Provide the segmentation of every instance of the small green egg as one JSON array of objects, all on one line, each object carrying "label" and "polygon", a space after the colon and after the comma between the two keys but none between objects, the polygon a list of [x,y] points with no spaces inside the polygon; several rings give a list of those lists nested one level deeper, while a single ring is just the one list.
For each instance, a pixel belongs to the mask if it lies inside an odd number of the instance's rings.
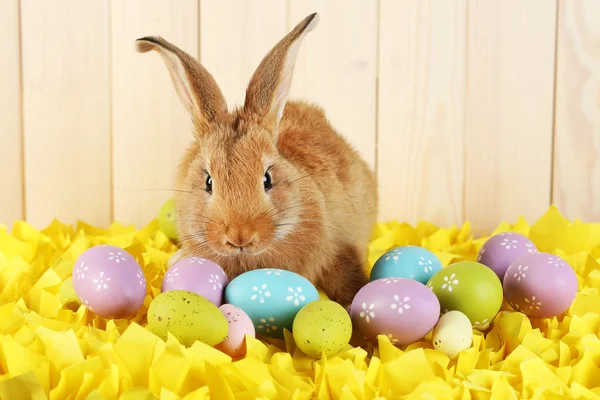
[{"label": "small green egg", "polygon": [[436,273],[429,281],[427,285],[438,298],[443,312],[457,310],[465,314],[475,328],[480,328],[489,324],[500,310],[503,299],[503,288],[500,280],[493,270],[480,263],[471,261],[464,261],[447,266]]},{"label": "small green egg", "polygon": [[320,358],[323,352],[327,357],[331,357],[342,351],[349,342],[352,334],[352,325],[350,317],[347,311],[339,304],[330,300],[316,300],[304,306],[296,315],[293,324],[293,334],[296,344],[301,351],[310,357],[316,358]]},{"label": "small green egg", "polygon": [[159,226],[159,230],[163,232],[167,237],[173,240],[177,240],[179,236],[177,231],[176,222],[176,217],[175,202],[173,198],[170,198],[163,204],[160,210],[157,218]]},{"label": "small green egg", "polygon": [[164,339],[167,331],[174,335],[183,345],[190,346],[197,340],[213,346],[224,340],[228,333],[228,322],[222,312],[209,300],[195,293],[183,290],[171,290],[159,294],[151,303],[148,310],[148,324],[147,328],[158,336]]}]

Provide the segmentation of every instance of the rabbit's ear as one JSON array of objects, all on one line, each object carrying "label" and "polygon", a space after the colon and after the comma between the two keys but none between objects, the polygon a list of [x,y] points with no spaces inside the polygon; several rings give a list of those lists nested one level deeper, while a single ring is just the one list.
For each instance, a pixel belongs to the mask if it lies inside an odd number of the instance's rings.
[{"label": "rabbit's ear", "polygon": [[180,100],[193,117],[200,123],[213,122],[218,120],[227,113],[227,104],[221,91],[211,74],[193,57],[161,37],[145,37],[136,40],[136,50],[140,53],[145,53],[154,49],[160,54],[167,67]]},{"label": "rabbit's ear", "polygon": [[315,28],[320,18],[316,12],[307,17],[301,22],[274,47],[263,59],[253,75],[247,89],[244,108],[249,112],[259,116],[264,126],[276,136],[291,85],[294,66],[301,43],[306,34]]}]

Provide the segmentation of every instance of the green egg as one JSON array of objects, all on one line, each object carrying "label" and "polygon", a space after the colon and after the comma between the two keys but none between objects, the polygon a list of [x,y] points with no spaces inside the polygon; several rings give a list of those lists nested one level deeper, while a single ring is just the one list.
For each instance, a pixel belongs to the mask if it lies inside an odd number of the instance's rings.
[{"label": "green egg", "polygon": [[162,205],[157,218],[159,226],[159,230],[163,232],[167,237],[173,240],[177,240],[179,236],[177,231],[176,224],[176,219],[175,202],[173,198],[171,198]]},{"label": "green egg", "polygon": [[469,261],[464,261],[453,264],[441,269],[428,281],[427,285],[438,298],[443,313],[453,310],[457,310],[465,314],[475,328],[482,328],[490,324],[501,308],[503,297],[502,284],[495,272],[481,263]]},{"label": "green egg", "polygon": [[348,344],[352,334],[352,325],[350,317],[347,311],[339,304],[330,300],[316,300],[303,307],[296,315],[293,324],[293,334],[295,342],[299,349],[309,357],[320,358],[323,352],[327,357],[331,357],[341,352]]},{"label": "green egg", "polygon": [[184,346],[190,346],[197,340],[213,346],[224,340],[228,333],[228,323],[226,318],[220,310],[209,300],[195,293],[183,290],[171,290],[159,294],[151,303],[148,310],[148,324],[147,328],[161,338],[166,338],[166,333],[170,331]]}]

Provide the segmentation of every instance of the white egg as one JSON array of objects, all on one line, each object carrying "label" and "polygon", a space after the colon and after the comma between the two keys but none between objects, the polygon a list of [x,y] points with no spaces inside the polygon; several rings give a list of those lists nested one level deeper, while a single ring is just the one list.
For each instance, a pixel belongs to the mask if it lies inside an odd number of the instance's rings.
[{"label": "white egg", "polygon": [[433,331],[432,341],[434,348],[443,352],[449,357],[453,359],[462,351],[467,349],[471,346],[473,337],[472,325],[468,317],[463,313],[456,310],[452,310],[441,316]]}]

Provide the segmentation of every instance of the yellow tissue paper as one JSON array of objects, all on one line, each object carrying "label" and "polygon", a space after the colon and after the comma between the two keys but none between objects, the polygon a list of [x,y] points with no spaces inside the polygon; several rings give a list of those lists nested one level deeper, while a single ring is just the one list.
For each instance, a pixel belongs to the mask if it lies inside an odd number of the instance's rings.
[{"label": "yellow tissue paper", "polygon": [[[146,329],[146,308],[158,293],[169,259],[178,248],[160,231],[158,221],[152,221],[141,230],[115,223],[104,229],[80,222],[73,226],[54,221],[45,229],[37,230],[21,220],[15,223],[11,233],[0,227],[0,399],[163,399],[167,400],[222,399],[543,399],[600,399],[600,225],[567,220],[554,206],[531,226],[522,217],[513,224],[502,221],[490,235],[507,231],[518,232],[530,237],[539,249],[559,255],[571,264],[579,278],[579,293],[567,313],[555,318],[536,320],[514,311],[505,303],[487,332],[474,332],[473,345],[453,360],[432,348],[429,335],[421,341],[402,348],[395,347],[386,336],[380,336],[377,346],[368,348],[349,346],[336,356],[317,360],[310,358],[297,349],[290,332],[285,331],[285,340],[263,340],[247,337],[247,357],[235,361],[223,353],[200,342],[185,348],[170,334],[165,342]],[[79,255],[88,248],[100,244],[111,244],[124,248],[136,258],[142,267],[148,283],[148,294],[138,315],[128,320],[105,320],[82,307],[72,288],[71,271]],[[444,266],[461,260],[475,260],[477,253],[488,237],[473,237],[470,223],[443,229],[424,220],[415,226],[390,220],[376,225],[368,250],[368,273],[379,256],[395,246],[416,245],[427,247],[439,257]]]}]

